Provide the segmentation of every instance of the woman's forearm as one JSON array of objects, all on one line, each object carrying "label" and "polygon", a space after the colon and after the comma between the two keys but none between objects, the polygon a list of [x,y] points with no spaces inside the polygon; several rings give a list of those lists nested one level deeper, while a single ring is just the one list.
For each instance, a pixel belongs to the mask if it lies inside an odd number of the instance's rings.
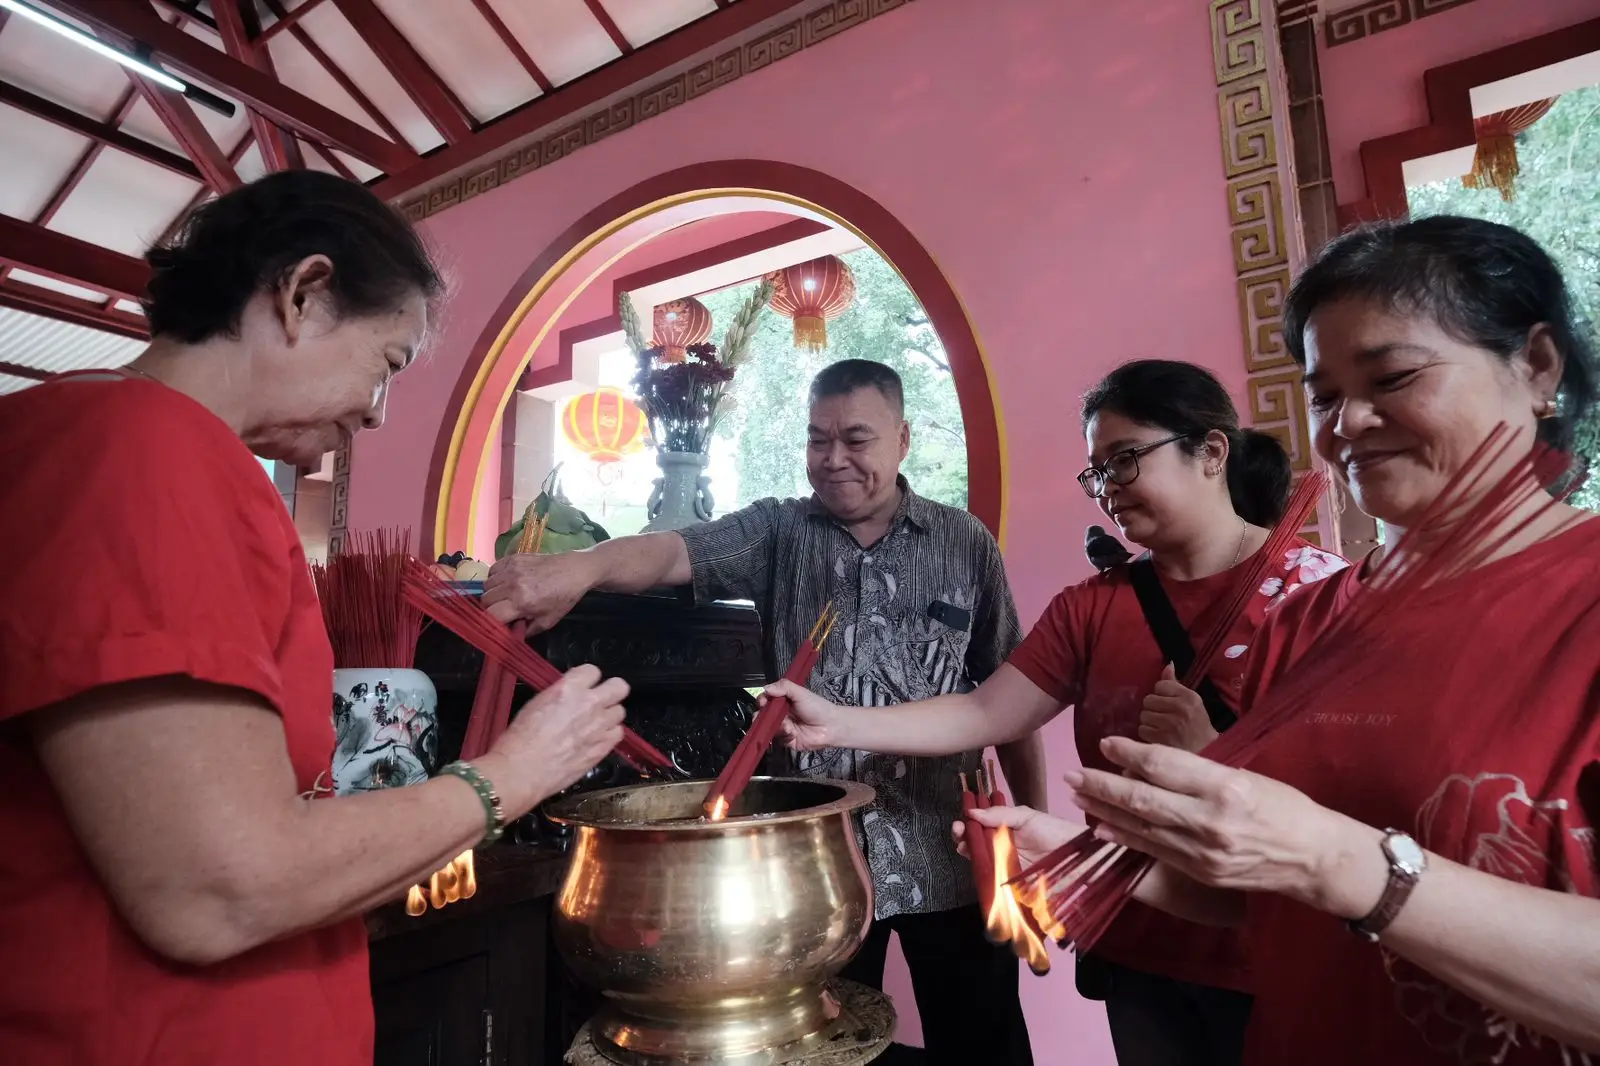
[{"label": "woman's forearm", "polygon": [[[1382,935],[1382,945],[1503,1016],[1585,1052],[1600,1052],[1600,900],[1526,885],[1478,871],[1429,853],[1427,869],[1393,923]],[[1358,917],[1371,911],[1387,877],[1387,861],[1382,857],[1378,830],[1355,822],[1328,876],[1328,897],[1317,904],[1337,916]]]},{"label": "woman's forearm", "polygon": [[[480,840],[487,828],[484,807],[471,786],[453,777],[351,797],[305,799],[297,795],[280,718],[252,696],[178,681],[158,680],[100,692],[80,706],[56,707],[36,720],[35,736],[42,761],[83,847],[123,917],[147,944],[166,957],[192,964],[215,963],[282,936],[335,921],[398,895]],[[496,754],[477,761],[481,770],[506,796],[508,818],[539,802],[548,785],[526,774],[511,775]]]},{"label": "woman's forearm", "polygon": [[1039,689],[1014,667],[1004,665],[972,692],[951,694],[908,704],[886,707],[846,708],[840,713],[836,746],[912,756],[940,756],[1004,745],[1026,738],[1062,710],[1059,702]]},{"label": "woman's forearm", "polygon": [[1164,863],[1157,862],[1140,882],[1134,893],[1135,899],[1181,919],[1203,925],[1225,927],[1238,927],[1244,924],[1246,916],[1246,900],[1244,892],[1212,887],[1195,880]]},{"label": "woman's forearm", "polygon": [[[300,801],[277,828],[279,841],[265,845],[279,854],[297,856],[295,861],[274,871],[276,884],[252,887],[236,896],[234,920],[228,923],[248,941],[247,947],[360,914],[402,896],[412,884],[425,884],[431,875],[483,839],[487,826],[485,810],[475,791],[458,777],[443,776],[418,785],[326,800]],[[493,781],[495,755],[474,762]],[[398,836],[394,827],[406,827]]]}]

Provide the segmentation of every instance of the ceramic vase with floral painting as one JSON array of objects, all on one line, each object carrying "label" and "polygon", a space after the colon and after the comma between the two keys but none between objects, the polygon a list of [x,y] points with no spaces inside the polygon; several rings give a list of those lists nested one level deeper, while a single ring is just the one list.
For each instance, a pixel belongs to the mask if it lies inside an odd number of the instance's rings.
[{"label": "ceramic vase with floral painting", "polygon": [[333,763],[335,793],[343,795],[414,784],[427,780],[439,767],[439,744],[436,691],[429,677],[419,670],[407,668],[344,668],[334,670],[333,713],[336,741]]}]

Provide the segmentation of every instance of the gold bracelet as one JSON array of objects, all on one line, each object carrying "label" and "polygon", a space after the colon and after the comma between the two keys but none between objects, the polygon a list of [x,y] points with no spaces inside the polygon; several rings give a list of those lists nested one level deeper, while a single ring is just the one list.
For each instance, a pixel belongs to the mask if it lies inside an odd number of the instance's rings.
[{"label": "gold bracelet", "polygon": [[505,824],[500,797],[488,779],[471,763],[457,760],[441,768],[438,774],[455,776],[469,784],[477,794],[485,809],[486,821],[486,832],[479,846],[494,844],[504,834]]}]

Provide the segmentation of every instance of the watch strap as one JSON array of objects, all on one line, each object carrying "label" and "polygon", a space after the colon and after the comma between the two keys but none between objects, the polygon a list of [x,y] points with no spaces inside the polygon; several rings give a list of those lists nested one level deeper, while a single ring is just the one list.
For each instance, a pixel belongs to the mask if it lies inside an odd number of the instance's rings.
[{"label": "watch strap", "polygon": [[1409,835],[1391,828],[1386,830],[1381,844],[1389,869],[1388,880],[1378,902],[1371,912],[1361,918],[1348,920],[1346,924],[1352,933],[1369,942],[1377,942],[1382,933],[1390,926],[1410,897],[1425,867],[1416,869],[1396,858],[1393,843],[1396,838],[1403,838],[1414,845]]}]

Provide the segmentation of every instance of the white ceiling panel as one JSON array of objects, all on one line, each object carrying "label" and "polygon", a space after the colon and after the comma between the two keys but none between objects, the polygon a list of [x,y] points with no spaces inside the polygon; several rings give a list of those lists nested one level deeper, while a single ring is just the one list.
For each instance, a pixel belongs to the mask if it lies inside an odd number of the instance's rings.
[{"label": "white ceiling panel", "polygon": [[376,4],[479,122],[492,118],[538,95],[539,87],[482,16],[469,4],[453,18],[442,19],[437,0],[375,0]]},{"label": "white ceiling panel", "polygon": [[311,39],[334,59],[346,75],[399,130],[415,150],[426,152],[446,142],[408,95],[394,76],[332,3],[325,3],[299,22]]},{"label": "white ceiling panel", "polygon": [[91,142],[86,138],[6,105],[0,105],[0,173],[0,213],[31,221],[43,207]]},{"label": "white ceiling panel", "polygon": [[200,189],[198,182],[118,151],[102,152],[52,221],[49,228],[130,255],[141,255]]},{"label": "white ceiling panel", "polygon": [[625,37],[637,48],[716,10],[715,0],[602,0],[604,6]]}]

